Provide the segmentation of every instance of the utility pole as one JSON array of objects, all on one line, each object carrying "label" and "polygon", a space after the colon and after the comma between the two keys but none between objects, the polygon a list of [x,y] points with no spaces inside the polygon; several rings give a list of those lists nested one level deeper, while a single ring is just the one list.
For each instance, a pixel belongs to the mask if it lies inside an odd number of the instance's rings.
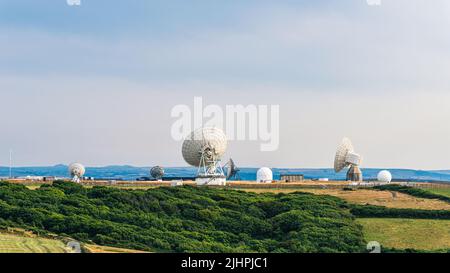
[{"label": "utility pole", "polygon": [[10,158],[9,173],[9,178],[12,179],[12,171],[13,157],[13,153],[11,149],[10,150]]}]

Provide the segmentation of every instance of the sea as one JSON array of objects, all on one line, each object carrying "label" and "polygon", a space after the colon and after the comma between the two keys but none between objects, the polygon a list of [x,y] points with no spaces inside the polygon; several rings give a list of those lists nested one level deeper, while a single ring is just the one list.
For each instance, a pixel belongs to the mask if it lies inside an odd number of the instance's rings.
[{"label": "sea", "polygon": [[[140,167],[125,165],[121,166],[86,167],[86,177],[92,177],[98,180],[112,180],[135,181],[141,178],[149,177],[150,167]],[[432,182],[446,182],[450,183],[450,170],[423,170],[401,169],[388,169],[392,174],[395,181],[404,181],[421,182],[425,181]],[[345,171],[336,174],[333,169],[325,168],[306,169],[304,168],[273,168],[274,179],[278,180],[282,174],[299,174],[304,175],[305,179],[313,179],[311,180],[326,178],[330,180],[345,180],[346,175]],[[68,177],[68,166],[64,165],[55,165],[57,166],[37,167],[18,167],[12,168],[12,176],[18,178],[23,178],[29,176],[50,176],[63,178]],[[187,167],[165,167],[165,178],[183,177],[186,178],[194,178],[197,172],[197,168]],[[240,168],[239,175],[241,180],[250,181],[255,181],[258,168],[249,168]],[[362,169],[365,180],[375,180],[380,169],[374,168],[364,168]],[[4,178],[9,177],[9,167],[0,167],[0,177]]]}]

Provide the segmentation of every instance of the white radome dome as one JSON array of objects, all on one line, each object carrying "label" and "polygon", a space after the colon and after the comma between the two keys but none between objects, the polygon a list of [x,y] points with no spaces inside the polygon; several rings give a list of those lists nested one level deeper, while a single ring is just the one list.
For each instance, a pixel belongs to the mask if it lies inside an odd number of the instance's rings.
[{"label": "white radome dome", "polygon": [[380,182],[389,183],[392,181],[392,176],[391,172],[390,172],[386,170],[382,170],[384,171],[380,171],[377,176],[377,180]]},{"label": "white radome dome", "polygon": [[266,167],[262,167],[264,168],[260,168],[257,172],[257,182],[264,183],[269,183],[273,181],[273,173],[271,169]]}]

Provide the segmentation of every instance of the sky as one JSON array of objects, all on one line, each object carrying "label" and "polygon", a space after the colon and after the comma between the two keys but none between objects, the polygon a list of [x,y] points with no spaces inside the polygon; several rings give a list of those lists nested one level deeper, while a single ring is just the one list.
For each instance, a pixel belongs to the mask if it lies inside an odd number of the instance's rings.
[{"label": "sky", "polygon": [[203,97],[204,104],[231,105],[280,105],[279,149],[269,152],[262,152],[258,141],[230,141],[225,158],[231,157],[241,166],[297,167],[304,168],[332,167],[335,149],[344,136],[351,138],[357,152],[363,156],[363,167],[431,169],[450,169],[450,34],[450,1],[443,0],[382,0],[379,6],[368,5],[365,0],[292,1],[240,0],[81,0],[81,6],[69,6],[65,0],[0,0],[0,165],[9,165],[9,150],[13,149],[15,166],[40,166],[81,162],[88,166],[122,165],[153,166],[187,166],[181,155],[182,142],[172,139],[171,128],[175,121],[170,112],[178,104],[193,106],[194,97]]}]

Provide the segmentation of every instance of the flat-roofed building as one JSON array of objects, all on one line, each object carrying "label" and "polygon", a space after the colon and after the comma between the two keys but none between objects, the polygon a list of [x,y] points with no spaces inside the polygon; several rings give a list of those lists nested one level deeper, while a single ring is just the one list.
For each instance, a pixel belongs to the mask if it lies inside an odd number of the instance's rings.
[{"label": "flat-roofed building", "polygon": [[302,174],[281,174],[280,179],[280,181],[289,183],[292,182],[303,182],[304,180],[304,175]]}]

